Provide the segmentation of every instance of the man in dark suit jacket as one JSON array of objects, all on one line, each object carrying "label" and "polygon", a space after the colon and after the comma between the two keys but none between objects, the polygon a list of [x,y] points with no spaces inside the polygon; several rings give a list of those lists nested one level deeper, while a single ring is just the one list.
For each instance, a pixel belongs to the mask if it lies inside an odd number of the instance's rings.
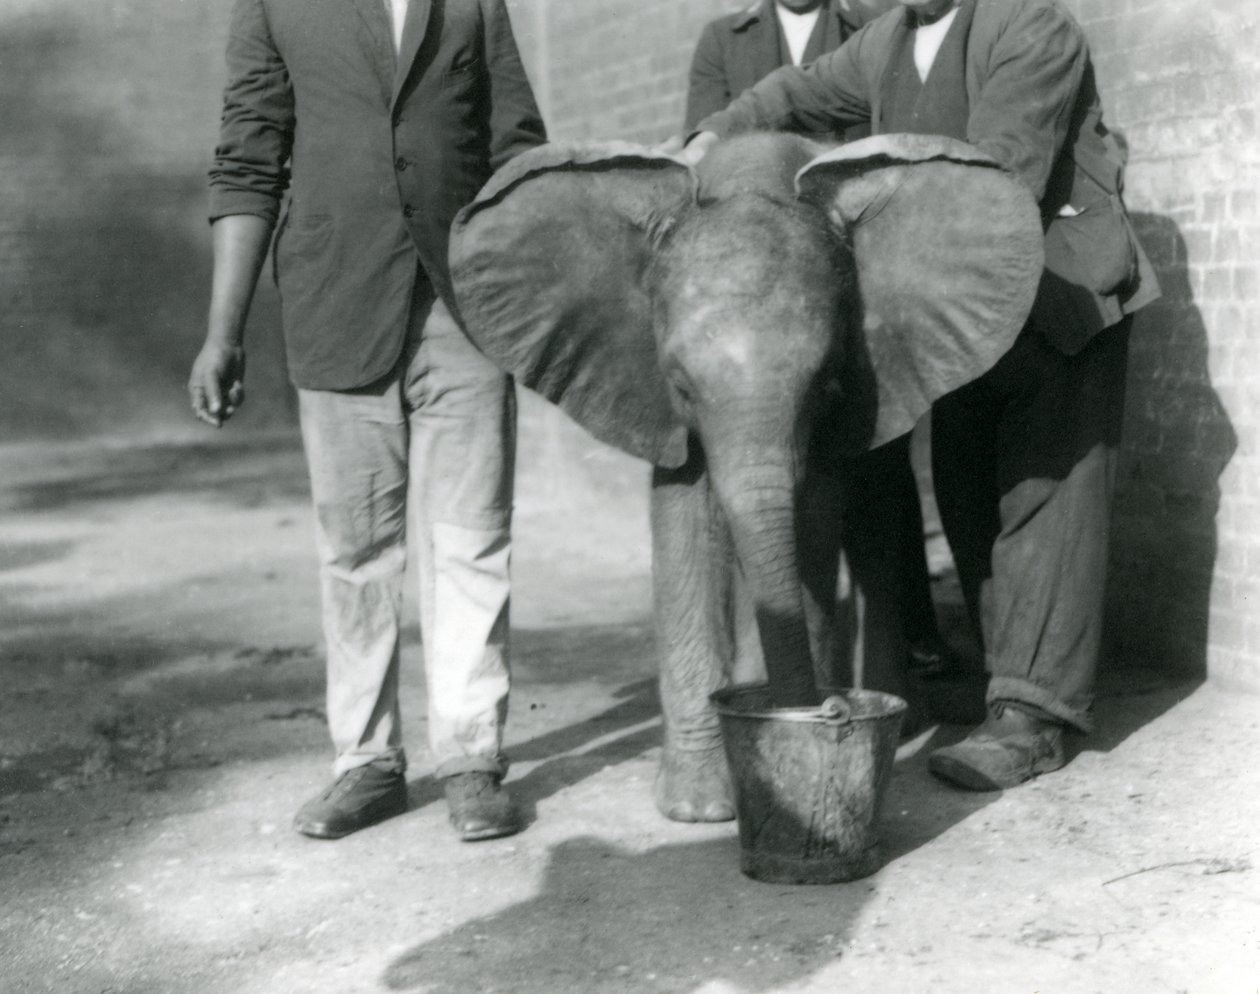
[{"label": "man in dark suit jacket", "polygon": [[[864,23],[888,5],[872,10],[867,5],[870,0],[758,0],[745,10],[712,20],[703,29],[691,63],[684,129],[689,133],[701,119],[726,108],[732,99],[781,66],[809,63],[840,45]],[[790,16],[804,17],[817,10],[817,16],[798,60],[792,58],[791,46],[780,25],[778,9],[782,9]]]},{"label": "man in dark suit jacket", "polygon": [[932,424],[937,498],[968,603],[984,637],[989,678],[987,721],[962,742],[931,754],[931,771],[965,789],[1005,788],[1064,765],[1063,729],[1087,730],[1101,635],[1110,505],[1122,413],[1130,316],[1159,295],[1154,273],[1134,236],[1120,197],[1124,156],[1104,125],[1085,34],[1055,0],[898,0],[902,7],[873,22],[808,70],[781,69],[722,111],[702,121],[684,155],[694,163],[718,137],[755,128],[824,128],[869,122],[874,133],[909,132],[940,134],[971,142],[1027,184],[1041,205],[1046,232],[1044,276],[1028,325],[1006,357],[986,375],[937,403]]},{"label": "man in dark suit jacket", "polygon": [[332,785],[298,811],[295,827],[313,838],[336,838],[406,810],[406,783],[398,704],[399,634],[409,490],[420,575],[420,612],[429,696],[429,743],[457,833],[466,840],[505,835],[519,828],[514,807],[500,783],[507,766],[500,747],[508,693],[508,566],[515,414],[512,386],[465,338],[455,319],[447,265],[448,230],[453,217],[503,161],[546,138],[501,0],[236,0],[227,51],[229,78],[210,188],[215,264],[207,339],[193,366],[189,389],[195,414],[218,427],[243,401],[243,331],[250,300],[287,190],[290,198],[275,240],[274,255],[290,375],[295,386],[316,511],[327,666],[328,721],[336,754]]}]

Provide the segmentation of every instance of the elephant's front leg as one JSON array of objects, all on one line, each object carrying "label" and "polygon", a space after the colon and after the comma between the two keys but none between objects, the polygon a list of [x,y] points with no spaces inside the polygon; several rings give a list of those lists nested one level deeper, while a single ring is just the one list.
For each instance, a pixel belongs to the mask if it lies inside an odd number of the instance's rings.
[{"label": "elephant's front leg", "polygon": [[664,749],[655,789],[656,806],[668,819],[685,822],[730,820],[734,817],[733,794],[717,716],[708,696],[727,683],[732,652],[732,586],[734,554],[724,517],[714,504],[701,454],[693,447],[692,459],[681,470],[654,470],[652,489],[653,579],[662,707],[665,727]]}]

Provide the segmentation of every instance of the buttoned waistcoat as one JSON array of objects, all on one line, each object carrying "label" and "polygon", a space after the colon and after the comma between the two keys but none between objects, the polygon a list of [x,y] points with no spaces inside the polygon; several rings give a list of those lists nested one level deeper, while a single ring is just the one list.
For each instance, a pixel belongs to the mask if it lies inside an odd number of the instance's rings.
[{"label": "buttoned waistcoat", "polygon": [[308,389],[348,389],[370,383],[390,370],[402,350],[418,262],[440,296],[454,309],[447,264],[448,231],[456,212],[473,198],[494,170],[513,155],[546,139],[502,0],[411,0],[397,56],[384,0],[236,0],[227,49],[228,76],[219,141],[211,174],[211,219],[231,214],[255,214],[275,222],[286,190],[290,197],[273,248],[291,380]]}]

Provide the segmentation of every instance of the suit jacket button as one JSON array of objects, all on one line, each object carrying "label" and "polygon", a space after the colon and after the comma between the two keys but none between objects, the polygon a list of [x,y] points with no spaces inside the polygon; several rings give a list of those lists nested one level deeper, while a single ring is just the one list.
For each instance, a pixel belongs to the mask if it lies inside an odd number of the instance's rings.
[{"label": "suit jacket button", "polygon": [[398,156],[395,161],[396,170],[400,172],[405,170],[409,164],[407,160],[402,156]]},{"label": "suit jacket button", "polygon": [[402,214],[406,218],[410,218],[414,216],[415,211],[413,206],[409,204],[403,206]]}]

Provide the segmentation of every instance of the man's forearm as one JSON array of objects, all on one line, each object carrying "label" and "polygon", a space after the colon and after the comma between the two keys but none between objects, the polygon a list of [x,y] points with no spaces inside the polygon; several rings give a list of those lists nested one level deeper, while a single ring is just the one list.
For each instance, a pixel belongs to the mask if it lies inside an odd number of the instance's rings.
[{"label": "man's forearm", "polygon": [[254,214],[237,214],[220,217],[212,224],[214,265],[207,338],[220,344],[235,347],[242,344],[246,319],[259,275],[268,250],[273,226],[270,220]]},{"label": "man's forearm", "polygon": [[786,91],[780,84],[784,75],[801,72],[797,66],[782,67],[761,80],[753,87],[736,96],[725,108],[703,117],[688,130],[692,132],[712,131],[724,138],[747,131],[785,127],[791,119],[792,109],[787,99]]},{"label": "man's forearm", "polygon": [[702,119],[693,130],[713,132],[724,138],[739,133],[755,130],[775,130],[832,131],[870,120],[870,108],[864,82],[856,61],[853,40],[825,55],[808,67],[783,66],[735,98],[726,109]]}]

